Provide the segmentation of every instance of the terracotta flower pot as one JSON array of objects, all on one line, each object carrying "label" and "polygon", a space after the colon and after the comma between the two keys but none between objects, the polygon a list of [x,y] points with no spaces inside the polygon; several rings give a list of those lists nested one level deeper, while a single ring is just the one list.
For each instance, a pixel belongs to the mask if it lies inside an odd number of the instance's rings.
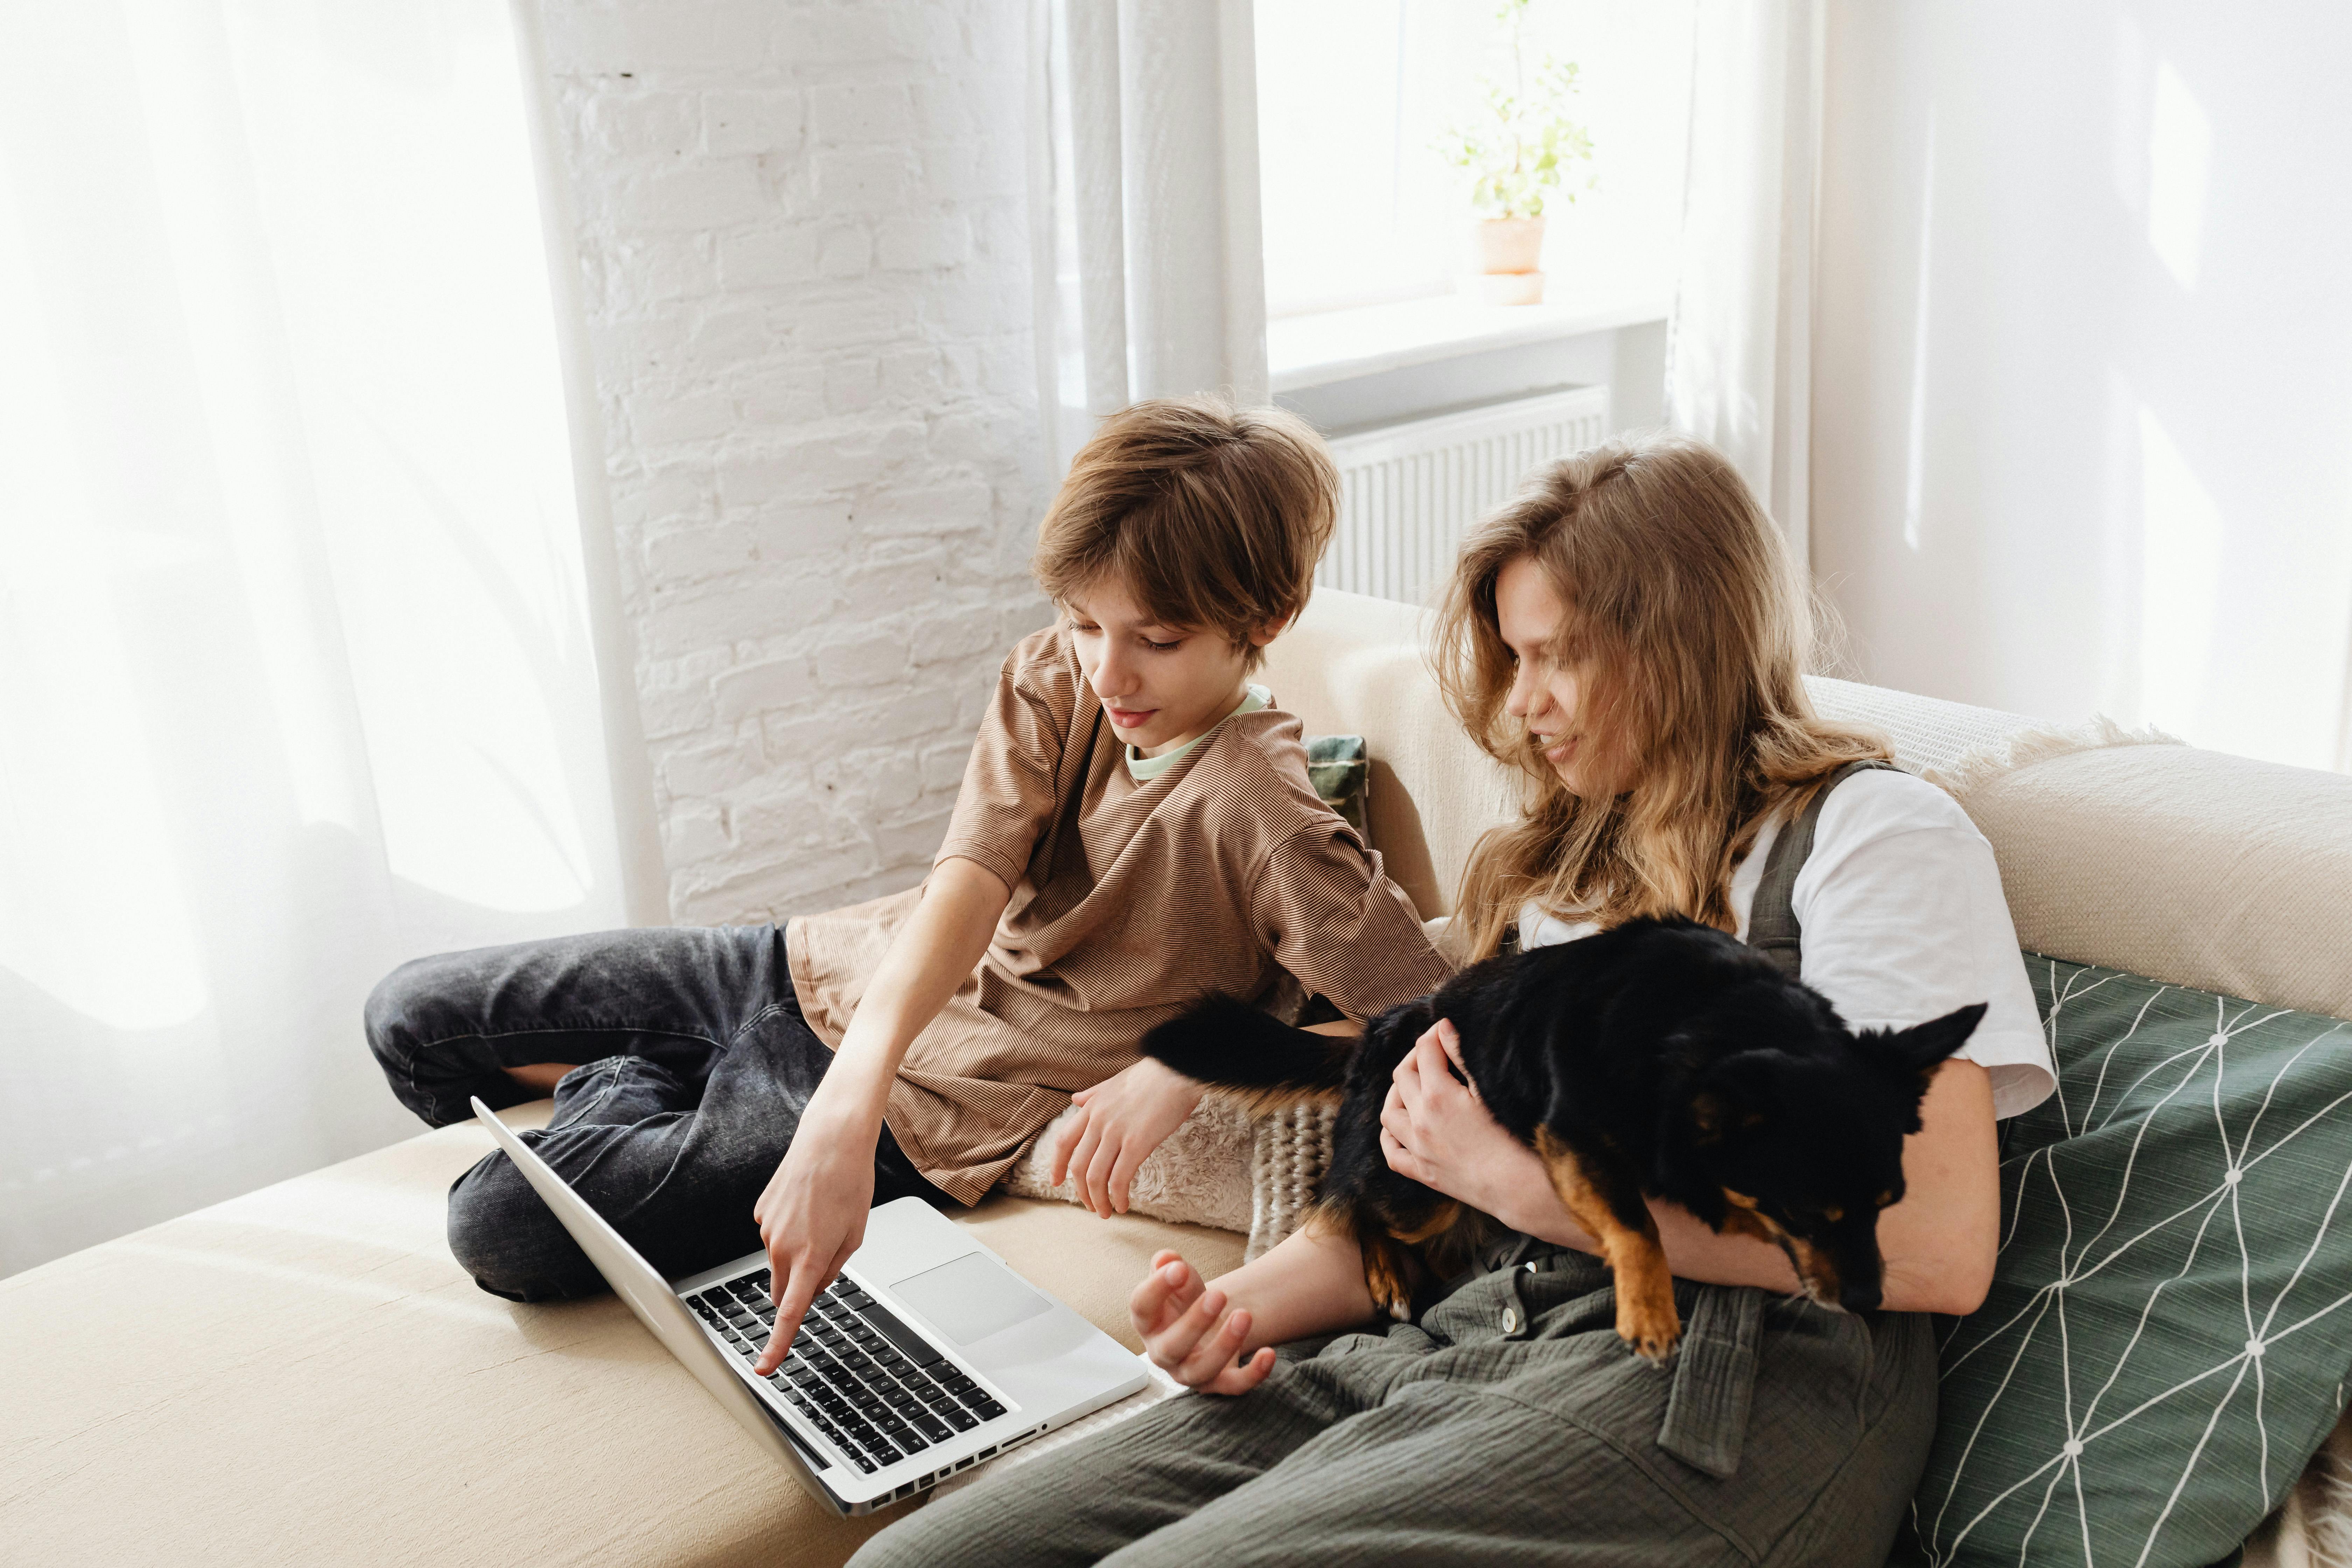
[{"label": "terracotta flower pot", "polygon": [[1539,216],[1529,218],[1507,218],[1479,221],[1474,230],[1480,272],[1487,274],[1538,272],[1546,219]]},{"label": "terracotta flower pot", "polygon": [[1543,298],[1545,279],[1540,264],[1545,219],[1539,217],[1482,220],[1473,226],[1479,270],[1472,280],[1474,296],[1484,303],[1494,305],[1538,304]]}]

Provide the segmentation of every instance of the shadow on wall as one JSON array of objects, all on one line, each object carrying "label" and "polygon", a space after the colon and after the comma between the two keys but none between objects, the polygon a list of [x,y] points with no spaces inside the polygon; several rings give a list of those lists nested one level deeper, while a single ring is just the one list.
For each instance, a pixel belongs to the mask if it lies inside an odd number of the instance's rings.
[{"label": "shadow on wall", "polygon": [[2063,720],[2099,708],[2128,722],[2152,721],[2203,745],[2314,767],[2352,765],[2347,686],[2352,634],[2352,295],[2341,283],[2352,209],[2316,195],[2336,186],[2332,150],[2352,132],[2352,107],[2334,87],[2352,59],[2352,16],[2315,0],[2253,14],[2174,4],[2118,4],[2055,12],[2011,3],[1963,8],[1837,7],[1831,13],[1814,371],[1813,559],[1874,682]]}]

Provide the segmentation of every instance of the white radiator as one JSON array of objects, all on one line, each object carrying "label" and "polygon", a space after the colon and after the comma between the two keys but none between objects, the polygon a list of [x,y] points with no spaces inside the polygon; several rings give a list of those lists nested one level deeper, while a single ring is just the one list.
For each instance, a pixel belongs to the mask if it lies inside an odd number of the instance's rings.
[{"label": "white radiator", "polygon": [[1319,584],[1374,596],[1426,605],[1441,594],[1467,527],[1506,500],[1531,467],[1600,443],[1608,430],[1609,397],[1605,385],[1573,388],[1360,432],[1328,442],[1343,484],[1338,530],[1316,578]]}]

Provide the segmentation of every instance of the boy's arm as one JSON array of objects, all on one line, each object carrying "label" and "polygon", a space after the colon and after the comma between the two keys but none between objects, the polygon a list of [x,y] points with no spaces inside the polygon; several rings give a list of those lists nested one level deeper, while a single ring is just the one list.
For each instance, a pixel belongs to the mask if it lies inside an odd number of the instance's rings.
[{"label": "boy's arm", "polygon": [[1011,895],[996,874],[970,859],[941,860],[924,885],[924,893],[866,986],[832,1062],[802,1117],[783,1160],[753,1208],[772,1268],[772,1295],[777,1306],[774,1331],[755,1368],[764,1377],[779,1365],[811,1300],[860,1245],[872,1200],[875,1154],[888,1091],[907,1048],[979,963]]},{"label": "boy's arm", "polygon": [[1272,957],[1311,994],[1321,994],[1351,1019],[1366,1020],[1391,1006],[1437,989],[1451,974],[1451,967],[1429,941],[1409,899],[1385,874],[1381,858],[1335,817],[1302,828],[1277,844],[1256,876],[1250,900],[1254,924],[1274,935]]},{"label": "boy's arm", "polygon": [[1179,1382],[1204,1392],[1232,1394],[1255,1387],[1274,1367],[1274,1344],[1365,1323],[1375,1309],[1363,1276],[1360,1249],[1352,1238],[1307,1225],[1253,1262],[1209,1285],[1176,1252],[1161,1251],[1130,1299],[1130,1315],[1151,1359]]}]

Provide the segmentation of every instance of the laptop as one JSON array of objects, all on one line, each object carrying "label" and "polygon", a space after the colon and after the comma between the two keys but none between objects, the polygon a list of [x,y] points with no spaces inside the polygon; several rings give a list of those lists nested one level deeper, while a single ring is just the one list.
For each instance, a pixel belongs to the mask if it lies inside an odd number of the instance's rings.
[{"label": "laptop", "polygon": [[838,1515],[860,1515],[904,1499],[1141,1389],[1150,1382],[1142,1362],[1057,1299],[1028,1282],[968,1233],[918,1198],[900,1198],[871,1211],[863,1244],[811,1308],[788,1357],[770,1379],[751,1372],[772,1320],[767,1258],[760,1251],[683,1279],[667,1280],[478,1098],[474,1111],[640,1321],[813,1496]]}]

